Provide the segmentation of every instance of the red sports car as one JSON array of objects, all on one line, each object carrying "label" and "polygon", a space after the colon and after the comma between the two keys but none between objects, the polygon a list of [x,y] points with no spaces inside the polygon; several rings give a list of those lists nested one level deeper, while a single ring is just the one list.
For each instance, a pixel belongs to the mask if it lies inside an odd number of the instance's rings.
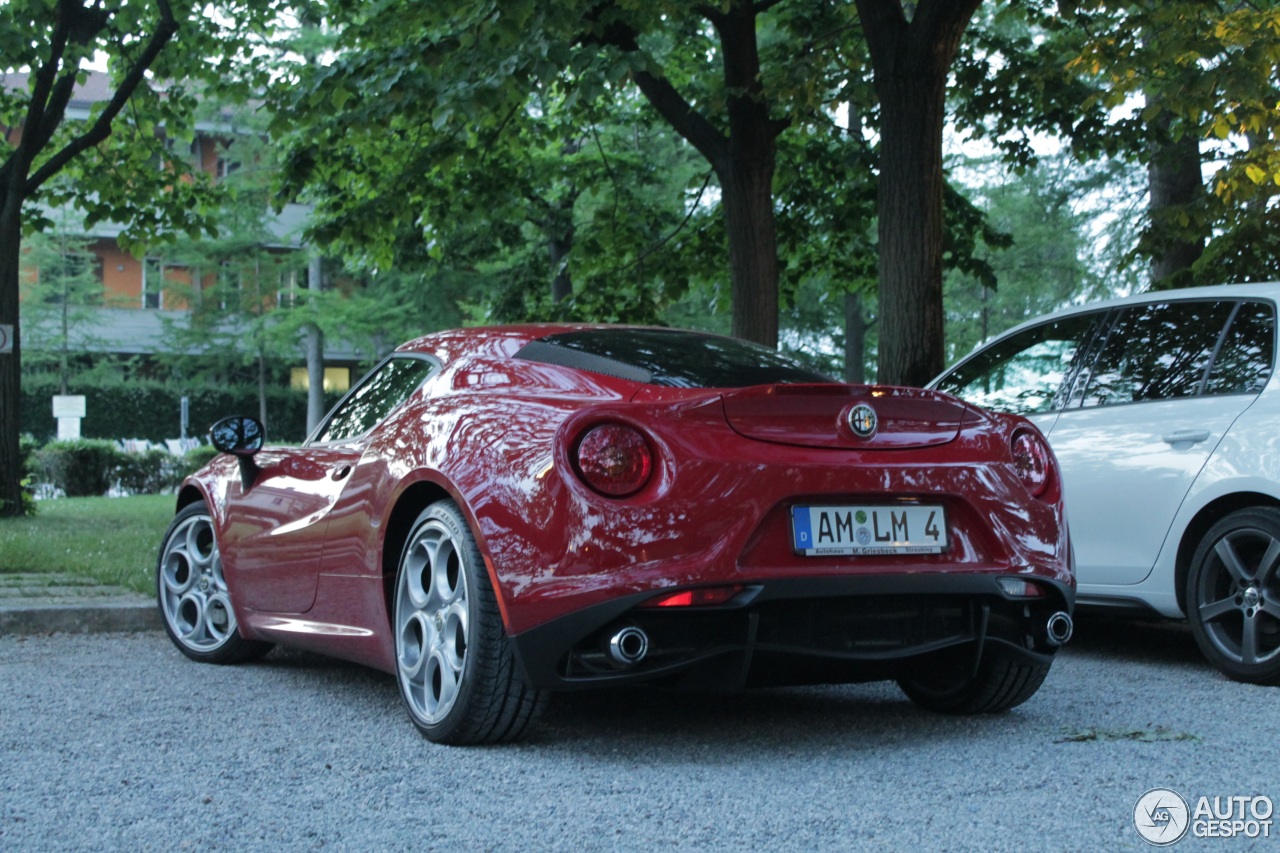
[{"label": "red sports car", "polygon": [[513,740],[534,720],[549,691],[640,683],[713,689],[893,679],[920,706],[951,713],[999,712],[1023,702],[1040,687],[1058,647],[1070,637],[1074,581],[1057,464],[1037,428],[1021,417],[992,414],[935,391],[837,383],[764,348],[723,337],[668,329],[562,325],[473,329],[428,335],[400,347],[347,394],[301,447],[264,447],[263,425],[249,417],[226,418],[211,429],[222,455],[184,483],[159,556],[157,590],[166,628],[180,651],[198,661],[225,663],[255,659],[278,643],[360,662],[395,675],[412,722],[432,741],[461,744]]}]

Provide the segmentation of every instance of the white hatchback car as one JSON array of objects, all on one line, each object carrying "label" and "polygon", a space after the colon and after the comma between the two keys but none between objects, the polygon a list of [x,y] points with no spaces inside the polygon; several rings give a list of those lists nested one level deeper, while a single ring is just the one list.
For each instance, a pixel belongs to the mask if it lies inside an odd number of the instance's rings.
[{"label": "white hatchback car", "polygon": [[1201,650],[1212,664],[1232,678],[1259,683],[1280,683],[1280,377],[1276,375],[1278,283],[1205,287],[1145,294],[1073,308],[1016,327],[980,348],[929,384],[986,408],[1028,415],[1046,435],[1061,465],[1077,570],[1079,606],[1141,611],[1188,620]]}]

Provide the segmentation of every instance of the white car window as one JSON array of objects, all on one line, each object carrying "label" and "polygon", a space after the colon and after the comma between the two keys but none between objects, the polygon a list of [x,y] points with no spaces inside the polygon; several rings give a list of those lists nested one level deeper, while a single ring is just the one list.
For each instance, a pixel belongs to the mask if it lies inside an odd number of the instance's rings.
[{"label": "white car window", "polygon": [[1275,347],[1275,315],[1270,303],[1244,302],[1240,306],[1208,376],[1204,393],[1213,395],[1242,393],[1257,394],[1264,388],[1272,373]]},{"label": "white car window", "polygon": [[1063,407],[1065,385],[1078,353],[1101,315],[1097,312],[1069,317],[1027,329],[982,351],[961,364],[937,383],[938,389],[955,395],[969,402],[992,410],[1026,415],[1057,411]]},{"label": "white car window", "polygon": [[1093,368],[1084,392],[1082,408],[1198,396],[1201,390],[1207,371],[1235,304],[1226,300],[1143,304],[1127,308],[1113,327]]}]

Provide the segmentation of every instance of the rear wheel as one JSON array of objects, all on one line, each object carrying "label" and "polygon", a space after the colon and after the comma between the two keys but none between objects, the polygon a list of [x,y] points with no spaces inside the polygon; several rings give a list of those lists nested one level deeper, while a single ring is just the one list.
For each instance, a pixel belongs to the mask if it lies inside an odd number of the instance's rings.
[{"label": "rear wheel", "polygon": [[517,673],[512,648],[506,635],[488,574],[468,525],[453,502],[441,501],[430,506],[416,519],[399,563],[394,606],[394,624],[398,684],[411,720],[433,742],[461,745],[511,741],[520,736],[544,706],[544,695],[527,687]]},{"label": "rear wheel", "polygon": [[1023,703],[1036,693],[1048,674],[1051,665],[1024,662],[996,653],[988,653],[983,657],[976,674],[926,676],[900,679],[898,683],[903,692],[916,704],[931,711],[962,715],[1004,712]]},{"label": "rear wheel", "polygon": [[1186,589],[1188,617],[1195,639],[1206,659],[1223,673],[1236,680],[1264,684],[1280,684],[1280,509],[1254,508],[1233,512],[1214,525],[1203,538],[1192,559]]},{"label": "rear wheel", "polygon": [[157,598],[166,631],[176,646],[189,658],[202,662],[223,664],[244,662],[258,658],[270,651],[272,644],[244,639],[239,632],[223,572],[220,552],[211,516],[202,501],[186,507],[176,515],[164,538],[157,566]]}]

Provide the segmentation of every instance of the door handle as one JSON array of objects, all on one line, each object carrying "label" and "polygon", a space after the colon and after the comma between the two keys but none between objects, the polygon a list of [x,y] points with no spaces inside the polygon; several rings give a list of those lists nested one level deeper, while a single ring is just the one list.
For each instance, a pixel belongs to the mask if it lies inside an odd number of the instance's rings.
[{"label": "door handle", "polygon": [[351,465],[344,465],[332,471],[331,478],[335,481],[339,481],[345,478],[350,473],[351,469]]},{"label": "door handle", "polygon": [[1163,441],[1172,445],[1183,443],[1195,444],[1205,441],[1211,436],[1209,430],[1198,430],[1188,429],[1186,430],[1181,430],[1162,436]]}]

